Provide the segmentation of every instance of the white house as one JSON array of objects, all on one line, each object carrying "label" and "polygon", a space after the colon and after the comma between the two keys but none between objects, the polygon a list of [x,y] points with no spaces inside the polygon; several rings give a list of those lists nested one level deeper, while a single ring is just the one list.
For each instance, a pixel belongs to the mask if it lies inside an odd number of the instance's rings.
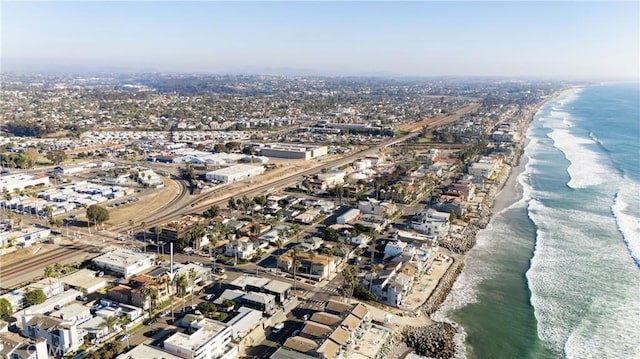
[{"label": "white house", "polygon": [[246,260],[253,256],[256,250],[253,241],[248,237],[239,237],[241,238],[231,240],[227,244],[225,248],[225,255],[231,257]]},{"label": "white house", "polygon": [[196,330],[189,334],[179,332],[172,335],[164,341],[164,350],[170,353],[184,358],[193,359],[232,359],[238,356],[238,347],[230,342],[233,336],[232,325],[205,318],[190,325]]},{"label": "white house", "polygon": [[448,234],[449,229],[449,221],[450,213],[440,212],[430,208],[414,216],[411,221],[411,228],[429,235],[437,235],[439,236]]}]

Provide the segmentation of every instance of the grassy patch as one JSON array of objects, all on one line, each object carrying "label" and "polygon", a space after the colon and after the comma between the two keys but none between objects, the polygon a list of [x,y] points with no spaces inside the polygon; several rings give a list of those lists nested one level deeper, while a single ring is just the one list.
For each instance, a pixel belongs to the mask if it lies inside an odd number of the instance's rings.
[{"label": "grassy patch", "polygon": [[399,130],[399,129],[394,131],[394,137],[401,137],[406,135],[410,133],[410,131],[403,130]]}]

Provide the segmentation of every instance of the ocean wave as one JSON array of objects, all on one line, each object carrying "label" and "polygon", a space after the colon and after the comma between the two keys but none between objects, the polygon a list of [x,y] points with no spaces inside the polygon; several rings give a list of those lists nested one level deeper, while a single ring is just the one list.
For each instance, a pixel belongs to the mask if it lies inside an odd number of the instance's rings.
[{"label": "ocean wave", "polygon": [[615,218],[618,230],[622,236],[631,256],[634,260],[636,264],[640,267],[640,220],[637,215],[628,213],[631,208],[623,196],[628,196],[630,201],[634,203],[640,203],[640,200],[637,194],[640,193],[640,188],[636,185],[631,187],[635,189],[624,194],[621,192],[616,193],[613,204],[611,208]]},{"label": "ocean wave", "polygon": [[606,164],[608,161],[606,157],[598,153],[587,148],[586,145],[591,144],[592,141],[575,135],[565,129],[555,129],[546,135],[554,141],[554,146],[559,149],[570,163],[567,169],[570,179],[567,185],[572,188],[584,188],[590,186],[598,185],[610,180],[612,171]]},{"label": "ocean wave", "polygon": [[[536,225],[536,239],[533,257],[526,275],[531,293],[530,299],[537,322],[538,335],[552,350],[565,353],[569,358],[598,357],[608,357],[625,358],[629,347],[638,347],[631,335],[622,340],[624,346],[614,346],[609,342],[619,337],[614,326],[628,316],[627,312],[619,310],[635,300],[636,284],[639,278],[637,271],[629,272],[628,263],[615,249],[615,236],[607,230],[612,219],[605,214],[587,212],[576,209],[562,209],[547,207],[540,201],[533,199],[529,202],[528,216]],[[592,347],[587,356],[581,355],[583,347]],[[613,274],[617,280],[611,281]]]}]

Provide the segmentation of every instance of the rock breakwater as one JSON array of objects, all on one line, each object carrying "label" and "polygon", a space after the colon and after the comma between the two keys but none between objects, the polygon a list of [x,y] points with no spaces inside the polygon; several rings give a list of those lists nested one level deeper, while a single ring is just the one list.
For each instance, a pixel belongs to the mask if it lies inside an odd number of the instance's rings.
[{"label": "rock breakwater", "polygon": [[410,347],[414,349],[417,354],[431,358],[442,359],[452,358],[455,354],[455,350],[454,337],[457,332],[454,326],[448,323],[436,323],[432,325],[424,327],[414,327],[416,326],[406,327],[403,331],[404,342]]}]

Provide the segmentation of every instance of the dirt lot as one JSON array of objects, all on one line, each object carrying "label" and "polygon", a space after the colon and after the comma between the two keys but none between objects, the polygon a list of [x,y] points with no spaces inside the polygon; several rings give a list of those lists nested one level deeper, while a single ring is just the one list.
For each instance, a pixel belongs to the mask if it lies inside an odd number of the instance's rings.
[{"label": "dirt lot", "polygon": [[[179,185],[174,181],[164,177],[164,188],[153,190],[149,193],[138,196],[139,200],[133,203],[123,206],[115,208],[109,208],[109,216],[110,218],[105,227],[127,224],[130,218],[137,224],[146,218],[150,213],[163,206],[176,197],[179,193]],[[79,220],[85,220],[85,216],[81,215]]]}]

